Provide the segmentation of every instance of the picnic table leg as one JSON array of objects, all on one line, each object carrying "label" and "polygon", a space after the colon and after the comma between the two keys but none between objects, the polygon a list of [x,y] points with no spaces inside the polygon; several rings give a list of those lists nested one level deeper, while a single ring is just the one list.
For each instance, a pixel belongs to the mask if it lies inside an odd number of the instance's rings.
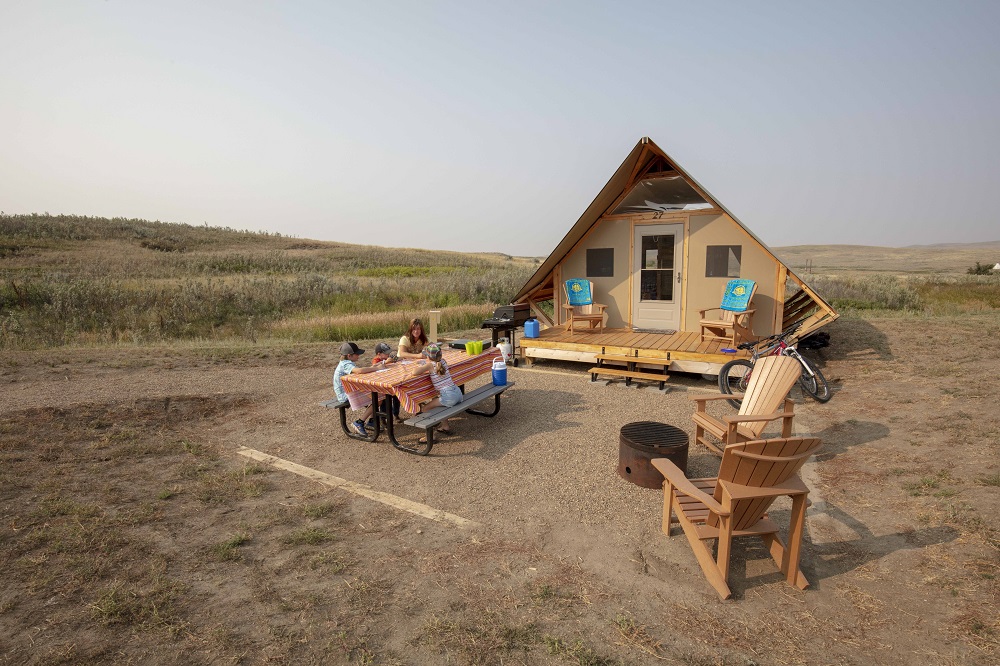
[{"label": "picnic table leg", "polygon": [[425,429],[425,433],[426,442],[422,443],[418,442],[411,444],[400,442],[396,439],[393,426],[391,420],[387,426],[387,435],[392,445],[398,450],[416,455],[425,456],[429,454],[434,444],[434,440],[433,436],[435,428],[431,427]]},{"label": "picnic table leg", "polygon": [[433,437],[434,427],[426,428],[426,442],[421,444],[417,442],[412,445],[400,442],[396,439],[394,421],[392,413],[391,400],[392,396],[387,396],[388,411],[385,416],[386,424],[386,433],[391,444],[398,450],[416,455],[427,456],[432,449],[434,441]]},{"label": "picnic table leg", "polygon": [[500,407],[500,395],[499,393],[494,396],[495,404],[492,412],[486,412],[480,411],[470,408],[464,411],[468,413],[480,416],[490,417],[494,417],[499,413]]},{"label": "picnic table leg", "polygon": [[362,441],[372,442],[376,441],[379,435],[378,423],[376,419],[376,425],[375,432],[367,437],[363,437],[359,434],[355,432],[348,426],[347,419],[347,406],[342,406],[338,408],[339,414],[340,412],[339,418],[342,429],[345,434],[351,438]]}]

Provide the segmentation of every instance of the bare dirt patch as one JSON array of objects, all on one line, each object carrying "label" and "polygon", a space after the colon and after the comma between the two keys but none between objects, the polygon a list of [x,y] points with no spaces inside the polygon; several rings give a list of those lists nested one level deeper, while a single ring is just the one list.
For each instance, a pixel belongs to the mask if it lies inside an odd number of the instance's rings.
[{"label": "bare dirt patch", "polygon": [[[512,389],[496,419],[463,418],[427,459],[399,453],[386,444],[365,445],[341,436],[335,415],[322,409],[336,355],[325,345],[233,350],[66,350],[8,355],[0,372],[0,550],[6,567],[0,597],[0,663],[129,663],[594,664],[995,663],[1000,642],[997,607],[1000,424],[991,390],[1000,367],[997,349],[968,343],[1000,334],[1000,317],[984,316],[951,319],[903,318],[838,320],[831,328],[834,344],[815,356],[837,392],[825,406],[798,398],[797,430],[822,436],[826,447],[804,473],[813,492],[803,563],[812,588],[801,592],[784,585],[766,553],[751,542],[740,548],[731,578],[737,601],[721,602],[705,581],[683,536],[660,533],[660,495],[617,478],[618,429],[626,422],[655,418],[691,430],[689,392],[712,389],[701,377],[673,377],[669,393],[590,383],[581,366],[539,364],[536,370],[511,369]],[[474,530],[451,527],[237,456],[241,445],[474,520]],[[718,459],[692,448],[691,473],[713,474]],[[786,522],[788,505],[777,504],[773,514]]]}]

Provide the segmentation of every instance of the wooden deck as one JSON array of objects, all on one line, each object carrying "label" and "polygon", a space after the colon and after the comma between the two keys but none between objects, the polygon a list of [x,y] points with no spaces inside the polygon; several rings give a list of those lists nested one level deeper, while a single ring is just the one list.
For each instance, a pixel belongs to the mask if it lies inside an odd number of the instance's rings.
[{"label": "wooden deck", "polygon": [[716,374],[721,365],[735,358],[748,358],[749,354],[741,350],[734,354],[719,352],[720,348],[726,345],[718,341],[702,342],[698,332],[654,333],[635,332],[630,329],[605,329],[603,333],[576,330],[572,335],[559,326],[541,330],[539,338],[527,338],[522,336],[518,340],[521,356],[530,363],[532,359],[554,359],[595,363],[597,354],[608,354],[671,359],[669,369],[674,371]]}]

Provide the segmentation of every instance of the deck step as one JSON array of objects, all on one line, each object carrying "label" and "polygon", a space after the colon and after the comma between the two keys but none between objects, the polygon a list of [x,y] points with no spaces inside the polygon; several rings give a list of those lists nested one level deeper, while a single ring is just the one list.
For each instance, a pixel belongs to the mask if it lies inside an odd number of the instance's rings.
[{"label": "deck step", "polygon": [[601,361],[611,361],[623,363],[632,363],[665,366],[670,365],[671,360],[667,358],[657,357],[648,357],[630,356],[607,354],[597,354],[596,358]]},{"label": "deck step", "polygon": [[648,372],[634,371],[624,369],[605,366],[596,366],[588,369],[593,381],[599,375],[605,375],[626,378],[626,384],[629,384],[631,379],[638,379],[659,382],[661,390],[669,378],[669,374],[660,374]]}]

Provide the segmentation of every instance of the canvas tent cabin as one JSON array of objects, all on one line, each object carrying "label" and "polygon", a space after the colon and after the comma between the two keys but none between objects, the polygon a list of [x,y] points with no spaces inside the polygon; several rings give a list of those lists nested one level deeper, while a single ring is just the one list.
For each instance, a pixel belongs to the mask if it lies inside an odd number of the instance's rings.
[{"label": "canvas tent cabin", "polygon": [[[702,341],[699,310],[719,306],[725,284],[732,278],[748,278],[757,282],[751,331],[755,337],[769,336],[802,319],[799,338],[835,319],[838,313],[786,266],[729,211],[652,141],[643,137],[562,240],[518,292],[513,303],[528,303],[543,327],[539,338],[521,338],[521,355],[527,359],[552,358],[592,362],[602,353],[670,360],[670,370],[712,373],[735,355],[720,352],[719,341]],[[571,278],[585,278],[593,283],[595,301],[608,305],[604,333],[579,332],[571,335],[565,330],[563,282]]]}]

